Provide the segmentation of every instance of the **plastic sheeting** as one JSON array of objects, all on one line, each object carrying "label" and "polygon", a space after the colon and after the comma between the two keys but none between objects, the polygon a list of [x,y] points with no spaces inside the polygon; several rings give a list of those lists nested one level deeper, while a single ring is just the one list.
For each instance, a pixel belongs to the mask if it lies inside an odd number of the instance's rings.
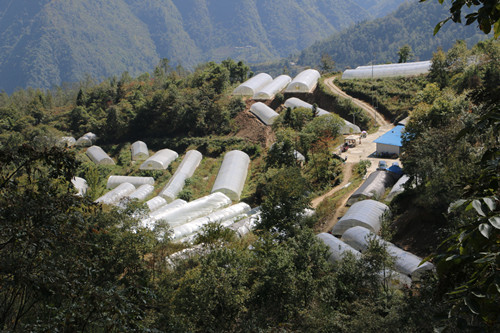
[{"label": "plastic sheeting", "polygon": [[266,85],[272,82],[273,80],[271,76],[265,73],[260,73],[249,79],[241,84],[233,91],[233,95],[249,96],[253,97],[255,93],[262,89]]},{"label": "plastic sheeting", "polygon": [[155,196],[155,197],[147,201],[146,204],[147,205],[150,212],[154,211],[167,204],[167,202],[163,197],[159,196]]},{"label": "plastic sheeting", "polygon": [[110,189],[114,188],[123,183],[127,182],[132,184],[137,187],[145,184],[154,185],[155,181],[153,177],[149,177],[129,176],[120,176],[112,175],[108,177],[107,184],[107,188]]},{"label": "plastic sheeting", "polygon": [[355,69],[351,69],[345,70],[342,76],[342,79],[351,79],[376,78],[406,76],[411,76],[423,74],[427,74],[430,70],[431,65],[431,61],[422,61],[420,62],[412,62],[392,64],[374,65],[360,66]]},{"label": "plastic sheeting", "polygon": [[273,81],[266,85],[253,95],[253,99],[260,100],[269,100],[274,98],[276,94],[282,91],[291,81],[291,77],[287,75],[281,75],[276,77]]},{"label": "plastic sheeting", "polygon": [[239,203],[234,205],[214,212],[206,216],[198,218],[192,221],[173,228],[172,239],[179,239],[184,237],[197,232],[206,224],[215,222],[229,224],[233,223],[234,219],[251,210],[251,208],[248,204],[244,203]]},{"label": "plastic sheeting", "polygon": [[211,192],[221,192],[227,195],[232,201],[239,201],[242,190],[243,190],[247,175],[250,159],[246,153],[238,150],[234,150],[226,153]]},{"label": "plastic sheeting", "polygon": [[356,226],[361,226],[366,228],[375,233],[379,232],[381,228],[381,218],[385,213],[390,211],[388,206],[380,202],[373,200],[363,200],[353,204],[342,218],[336,223],[331,232],[335,235],[341,235],[350,228]]},{"label": "plastic sheeting", "polygon": [[163,170],[167,168],[178,156],[177,152],[169,149],[162,149],[154,154],[154,155],[148,158],[140,167],[141,170]]},{"label": "plastic sheeting", "polygon": [[73,137],[67,136],[63,136],[65,137],[61,137],[58,141],[58,145],[61,146],[66,147],[70,147],[76,144],[76,139]]},{"label": "plastic sheeting", "polygon": [[434,265],[429,262],[426,262],[420,265],[423,259],[409,252],[403,250],[393,244],[382,239],[365,228],[357,226],[349,229],[342,235],[342,240],[357,250],[362,252],[366,251],[369,245],[369,241],[372,239],[377,241],[381,244],[385,245],[389,255],[394,258],[394,266],[395,270],[401,273],[412,277],[412,279],[418,279],[423,272],[434,269]]},{"label": "plastic sheeting", "polygon": [[404,186],[409,179],[409,176],[405,175],[403,175],[396,183],[391,190],[385,199],[387,201],[391,201],[394,197],[403,192],[405,191]]},{"label": "plastic sheeting", "polygon": [[321,233],[315,236],[323,242],[328,246],[330,255],[328,259],[332,264],[340,260],[344,257],[346,253],[351,253],[355,258],[359,259],[361,256],[360,252],[344,242],[332,235],[327,233]]},{"label": "plastic sheeting", "polygon": [[119,186],[108,192],[96,200],[95,202],[100,203],[111,205],[115,205],[118,204],[121,199],[126,197],[131,194],[136,190],[135,186],[129,183],[123,183],[119,185]]},{"label": "plastic sheeting", "polygon": [[89,132],[85,134],[76,141],[75,145],[81,147],[89,147],[94,144],[97,140],[97,136],[93,133],[91,132]]},{"label": "plastic sheeting", "polygon": [[236,232],[237,236],[242,237],[247,234],[251,232],[260,220],[261,218],[261,212],[260,207],[257,207],[246,213],[247,217],[235,223],[231,224],[228,228]]},{"label": "plastic sheeting", "polygon": [[[300,107],[307,108],[312,110],[312,105],[300,99],[293,97],[288,99],[284,102],[285,107],[289,107],[293,109],[296,108]],[[357,133],[361,132],[360,128],[356,125],[355,125],[344,119],[343,118],[345,124],[341,129],[341,134]],[[318,107],[316,112],[318,117],[324,115],[328,114],[332,114],[331,113],[325,110]]]},{"label": "plastic sheeting", "polygon": [[396,176],[392,173],[382,170],[376,171],[370,174],[363,184],[351,195],[347,202],[347,205],[351,205],[358,201],[365,199],[370,198],[378,199],[382,197],[385,192],[386,188],[392,187],[396,181]]},{"label": "plastic sheeting", "polygon": [[131,146],[131,152],[132,160],[144,160],[148,158],[149,156],[149,152],[146,144],[142,141],[135,141]]},{"label": "plastic sheeting", "polygon": [[185,180],[193,175],[195,171],[199,165],[202,159],[202,154],[195,150],[189,150],[185,155],[185,156],[181,163],[178,167],[176,171],[162,191],[159,195],[165,198],[169,202],[174,200],[185,185]]},{"label": "plastic sheeting", "polygon": [[253,104],[250,108],[250,112],[251,112],[257,117],[266,125],[272,125],[276,119],[279,115],[279,114],[265,104],[261,102],[258,102]]},{"label": "plastic sheeting", "polygon": [[147,225],[151,227],[154,226],[155,222],[161,220],[166,221],[171,227],[175,227],[211,213],[219,209],[229,206],[232,202],[225,194],[217,192],[201,198],[175,208],[170,209],[169,205],[163,207],[155,211],[150,213],[151,218],[149,221],[145,221]]},{"label": "plastic sheeting", "polygon": [[77,195],[80,196],[84,196],[86,193],[88,189],[88,185],[85,179],[84,179],[80,177],[74,177],[71,181],[73,185],[77,191]]},{"label": "plastic sheeting", "polygon": [[150,212],[149,217],[150,222],[153,222],[158,219],[169,211],[182,206],[186,205],[188,203],[184,200],[180,199],[177,199],[172,202],[164,205],[163,205],[157,209],[154,209],[156,210]]},{"label": "plastic sheeting", "polygon": [[303,93],[308,93],[312,91],[317,85],[319,79],[321,75],[317,70],[311,69],[307,69],[298,74],[291,82],[286,88],[285,92],[290,93],[298,92]]},{"label": "plastic sheeting", "polygon": [[86,153],[89,158],[96,164],[101,165],[114,165],[115,163],[111,158],[101,147],[97,146],[92,146],[87,149]]},{"label": "plastic sheeting", "polygon": [[143,184],[137,188],[137,190],[130,194],[129,197],[131,199],[136,199],[140,201],[143,201],[150,195],[154,192],[154,186],[153,186],[149,184]]}]

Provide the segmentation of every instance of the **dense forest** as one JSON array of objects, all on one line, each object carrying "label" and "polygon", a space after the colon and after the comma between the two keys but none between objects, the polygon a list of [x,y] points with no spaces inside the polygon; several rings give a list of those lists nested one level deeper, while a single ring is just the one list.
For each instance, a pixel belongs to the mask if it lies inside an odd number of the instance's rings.
[{"label": "dense forest", "polygon": [[[500,240],[500,143],[499,139],[500,41],[487,39],[469,48],[464,41],[455,42],[448,52],[435,48],[429,75],[422,77],[376,81],[377,90],[368,89],[371,79],[340,83],[363,99],[378,98],[381,106],[398,119],[397,109],[410,117],[404,133],[401,161],[410,180],[405,191],[390,204],[395,216],[383,226],[386,239],[402,231],[397,221],[410,220],[426,231],[430,229],[440,237],[427,254],[438,269],[405,288],[391,288],[380,275],[394,264],[385,247],[373,241],[360,259],[350,255],[332,265],[327,248],[313,233],[320,217],[302,214],[310,206],[311,196],[339,181],[341,162],[332,158],[331,149],[342,138],[339,133],[340,119],[334,115],[317,117],[307,109],[283,109],[273,127],[276,138],[273,150],[238,138],[237,118],[246,110],[245,101],[229,96],[232,89],[249,75],[247,64],[230,60],[204,63],[191,72],[171,67],[165,58],[152,72],[134,77],[127,73],[98,82],[83,80],[74,86],[61,86],[47,91],[30,89],[0,94],[0,322],[1,331],[121,332],[126,331],[171,332],[395,332],[497,332],[500,328],[500,274],[499,266]],[[252,157],[254,193],[246,198],[262,207],[262,218],[253,232],[242,238],[215,223],[207,225],[194,241],[197,245],[189,254],[177,252],[186,246],[158,236],[168,230],[142,228],[138,221],[145,208],[135,202],[116,208],[94,203],[92,195],[77,197],[70,181],[78,173],[107,173],[105,166],[86,169],[81,150],[54,145],[62,135],[80,135],[88,131],[97,132],[103,145],[113,150],[119,167],[125,167],[122,145],[137,138],[150,138],[154,149],[170,145],[185,149],[193,147],[216,159],[234,147],[245,151]],[[361,179],[366,171],[363,160],[353,169],[353,178]],[[297,164],[293,150],[301,150],[307,157],[303,165]],[[422,232],[416,237],[425,238],[431,236]]]}]

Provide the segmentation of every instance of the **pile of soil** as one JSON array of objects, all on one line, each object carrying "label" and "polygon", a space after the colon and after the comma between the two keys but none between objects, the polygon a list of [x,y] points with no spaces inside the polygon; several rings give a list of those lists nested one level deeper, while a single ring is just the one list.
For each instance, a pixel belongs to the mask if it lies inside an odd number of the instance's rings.
[{"label": "pile of soil", "polygon": [[235,136],[247,139],[251,142],[259,144],[263,147],[266,148],[270,147],[275,140],[275,136],[273,130],[272,132],[271,126],[267,126],[263,123],[254,115],[249,111],[250,107],[253,102],[247,101],[247,106],[244,111],[240,112],[235,118],[235,124],[238,129]]}]

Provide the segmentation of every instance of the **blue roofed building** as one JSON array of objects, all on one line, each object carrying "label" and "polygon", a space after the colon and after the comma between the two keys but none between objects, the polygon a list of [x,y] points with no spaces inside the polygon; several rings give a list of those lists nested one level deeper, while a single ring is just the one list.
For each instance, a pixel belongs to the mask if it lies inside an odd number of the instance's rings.
[{"label": "blue roofed building", "polygon": [[401,125],[398,125],[375,140],[374,141],[376,144],[376,151],[378,155],[391,155],[395,154],[398,155],[400,154],[400,150],[402,146],[402,131],[405,127]]}]

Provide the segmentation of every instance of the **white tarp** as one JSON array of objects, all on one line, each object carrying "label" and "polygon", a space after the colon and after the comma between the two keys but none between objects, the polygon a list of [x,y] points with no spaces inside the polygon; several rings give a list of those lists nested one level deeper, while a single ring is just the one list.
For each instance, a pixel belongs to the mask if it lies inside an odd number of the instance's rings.
[{"label": "white tarp", "polygon": [[265,73],[260,73],[247,80],[241,84],[233,91],[233,95],[249,96],[251,97],[263,87],[268,84],[272,82],[273,80],[271,76]]},{"label": "white tarp", "polygon": [[311,69],[307,69],[298,74],[290,83],[285,90],[285,92],[290,93],[298,92],[303,93],[307,93],[312,92],[317,85],[319,79],[321,75],[317,70]]},{"label": "white tarp", "polygon": [[357,250],[364,252],[368,248],[370,239],[373,239],[381,244],[385,245],[388,253],[394,260],[394,267],[396,271],[409,276],[413,279],[418,279],[423,272],[434,269],[434,265],[429,262],[426,262],[420,265],[423,259],[409,252],[403,250],[391,243],[384,240],[367,229],[362,227],[357,226],[349,229],[342,235],[342,240]]},{"label": "white tarp", "polygon": [[80,196],[84,196],[86,193],[88,189],[88,185],[85,179],[84,179],[80,177],[73,177],[71,181],[73,185],[77,191],[77,195]]},{"label": "white tarp", "polygon": [[152,177],[127,176],[120,176],[112,175],[108,177],[107,184],[107,188],[110,189],[114,188],[123,183],[127,182],[132,184],[137,187],[145,184],[154,185],[154,178]]},{"label": "white tarp", "polygon": [[240,196],[244,187],[250,162],[250,159],[246,153],[238,150],[234,150],[226,153],[211,192],[221,192],[225,194],[234,201],[240,201]]},{"label": "white tarp", "polygon": [[381,220],[385,213],[390,211],[388,206],[380,202],[373,200],[363,200],[353,204],[346,213],[335,225],[331,231],[333,235],[341,235],[350,228],[356,226],[361,226],[366,228],[375,233],[379,232],[381,228]]},{"label": "white tarp", "polygon": [[94,144],[97,140],[97,136],[93,133],[91,132],[89,132],[85,134],[76,141],[75,145],[81,147],[89,147]]},{"label": "white tarp", "polygon": [[169,202],[173,201],[181,191],[185,184],[185,180],[192,176],[199,165],[202,159],[202,154],[196,150],[189,150],[186,154],[183,160],[172,177],[164,188],[159,195],[165,198]]},{"label": "white tarp", "polygon": [[170,208],[169,206],[177,201],[177,200],[170,204],[162,207],[159,209],[150,213],[150,219],[143,222],[149,227],[153,228],[156,222],[161,220],[167,222],[172,227],[174,227],[191,221],[195,219],[209,214],[216,210],[229,206],[231,204],[231,200],[227,196],[222,193],[217,192],[190,202],[175,208]]},{"label": "white tarp", "polygon": [[329,249],[330,256],[329,256],[328,260],[333,263],[338,261],[342,259],[346,253],[351,253],[354,257],[358,259],[361,257],[361,253],[339,239],[332,235],[327,233],[321,233],[315,236],[323,241],[325,245],[327,245]]},{"label": "white tarp", "polygon": [[272,125],[277,117],[279,116],[279,114],[265,104],[261,102],[256,102],[258,103],[254,103],[250,108],[250,111],[266,125]]},{"label": "white tarp", "polygon": [[[284,102],[285,107],[289,107],[293,109],[298,107],[307,108],[312,110],[313,107],[314,106],[298,98],[293,97],[288,99]],[[357,133],[361,132],[360,128],[356,125],[355,125],[344,119],[343,120],[345,125],[341,129],[341,134]],[[318,107],[316,111],[317,116],[323,116],[321,115],[332,114],[325,110]]]},{"label": "white tarp", "polygon": [[149,156],[149,152],[146,144],[142,141],[135,141],[131,146],[131,152],[132,160],[144,160],[148,158]]},{"label": "white tarp", "polygon": [[391,190],[387,196],[385,200],[387,201],[391,201],[394,197],[403,192],[404,192],[404,186],[409,179],[409,176],[405,175],[403,175],[396,183]]},{"label": "white tarp", "polygon": [[119,186],[108,192],[96,200],[95,202],[100,203],[111,205],[115,205],[118,204],[121,199],[126,197],[132,193],[136,190],[135,186],[129,183],[123,183],[119,185]]},{"label": "white tarp", "polygon": [[197,232],[206,224],[215,222],[228,224],[232,224],[234,220],[241,216],[245,213],[251,210],[251,208],[248,204],[244,203],[239,203],[232,206],[218,210],[206,216],[201,217],[187,223],[174,227],[172,237],[174,239],[179,239],[188,236]]},{"label": "white tarp", "polygon": [[129,197],[131,199],[136,199],[140,201],[143,201],[150,195],[154,192],[154,186],[153,186],[149,184],[143,184],[138,187],[137,190],[130,194]]},{"label": "white tarp", "polygon": [[268,100],[273,99],[275,95],[283,90],[291,81],[291,77],[287,75],[281,75],[276,77],[273,81],[263,87],[258,91],[254,94],[253,99],[258,100]]},{"label": "white tarp", "polygon": [[167,204],[167,202],[163,197],[159,196],[156,196],[146,202],[146,204],[148,207],[150,212],[154,211]]},{"label": "white tarp", "polygon": [[145,161],[143,163],[140,167],[141,170],[163,170],[167,168],[178,156],[177,152],[169,149],[162,149],[154,154],[154,155],[150,157]]},{"label": "white tarp", "polygon": [[86,153],[89,158],[96,164],[101,165],[114,165],[115,163],[111,158],[101,147],[97,146],[92,146],[87,149]]},{"label": "white tarp", "polygon": [[389,64],[360,66],[355,69],[351,69],[345,70],[342,76],[342,79],[355,79],[378,78],[388,77],[411,76],[423,74],[427,74],[430,70],[431,65],[431,61],[422,61],[418,62],[413,62]]}]

